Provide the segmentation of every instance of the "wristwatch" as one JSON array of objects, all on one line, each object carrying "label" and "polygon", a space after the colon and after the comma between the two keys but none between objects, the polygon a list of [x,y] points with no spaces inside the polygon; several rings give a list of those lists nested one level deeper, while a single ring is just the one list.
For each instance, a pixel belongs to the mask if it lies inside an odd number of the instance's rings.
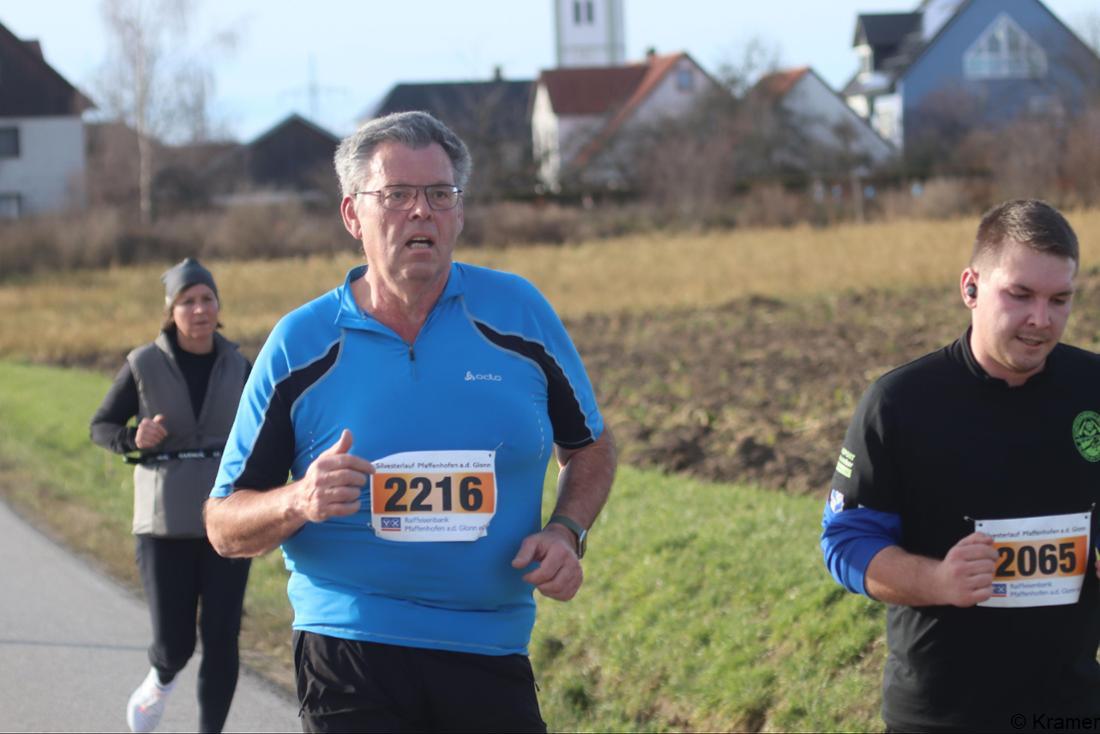
[{"label": "wristwatch", "polygon": [[551,516],[547,522],[547,526],[554,523],[560,524],[574,533],[577,538],[576,547],[576,551],[578,559],[583,558],[585,554],[588,531],[578,523],[567,516],[556,514]]}]

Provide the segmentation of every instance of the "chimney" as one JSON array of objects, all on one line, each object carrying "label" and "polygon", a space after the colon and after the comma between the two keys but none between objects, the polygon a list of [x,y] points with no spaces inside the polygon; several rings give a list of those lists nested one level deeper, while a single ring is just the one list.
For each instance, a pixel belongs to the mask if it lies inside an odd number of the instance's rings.
[{"label": "chimney", "polygon": [[498,82],[503,81],[503,74],[501,65],[494,65],[493,70],[493,81]]},{"label": "chimney", "polygon": [[655,47],[651,46],[646,49],[645,55],[647,63],[651,63],[657,55],[657,51]]}]

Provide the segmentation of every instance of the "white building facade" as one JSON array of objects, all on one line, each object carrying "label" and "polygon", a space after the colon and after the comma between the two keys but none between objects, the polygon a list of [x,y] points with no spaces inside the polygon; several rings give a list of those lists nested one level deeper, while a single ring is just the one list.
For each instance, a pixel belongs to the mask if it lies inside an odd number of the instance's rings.
[{"label": "white building facade", "polygon": [[46,62],[38,42],[19,39],[0,23],[0,218],[10,219],[69,210],[85,206],[85,133],[82,114],[95,105]]},{"label": "white building facade", "polygon": [[542,72],[537,83],[532,109],[533,149],[538,170],[539,187],[545,191],[558,193],[569,187],[569,183],[598,188],[618,188],[621,184],[620,157],[630,155],[631,133],[641,128],[684,115],[696,105],[702,96],[715,89],[715,82],[686,52],[666,55],[649,54],[644,62],[617,66],[555,69]]},{"label": "white building facade", "polygon": [[81,208],[85,205],[85,143],[84,124],[80,116],[64,116],[0,118],[0,218],[17,218]]},{"label": "white building facade", "polygon": [[[809,141],[822,149],[865,158],[873,165],[881,164],[896,156],[897,152],[893,139],[875,131],[879,127],[871,125],[830,88],[826,82],[812,69],[806,69],[781,102],[784,109],[795,118],[799,128]],[[883,126],[891,107],[881,96],[877,102],[875,112]],[[891,126],[896,126],[900,137],[900,119],[891,122]]]}]

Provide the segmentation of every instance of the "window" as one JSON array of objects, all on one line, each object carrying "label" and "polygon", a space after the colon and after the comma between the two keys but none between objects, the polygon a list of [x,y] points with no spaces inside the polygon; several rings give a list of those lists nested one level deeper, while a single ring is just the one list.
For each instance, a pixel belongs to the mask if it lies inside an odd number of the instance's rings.
[{"label": "window", "polygon": [[1003,12],[973,44],[964,55],[964,73],[968,79],[987,79],[1040,78],[1045,76],[1047,71],[1047,57],[1042,48],[1014,21]]},{"label": "window", "polygon": [[0,127],[0,158],[18,158],[20,155],[19,127]]},{"label": "window", "polygon": [[21,198],[20,194],[14,193],[0,193],[0,219],[18,219],[21,213]]},{"label": "window", "polygon": [[856,50],[859,57],[860,65],[860,73],[864,75],[870,74],[873,70],[873,62],[874,58],[872,48],[868,45],[860,45]]},{"label": "window", "polygon": [[695,77],[691,68],[687,65],[681,65],[676,72],[675,82],[677,90],[686,92],[693,90],[695,83]]},{"label": "window", "polygon": [[575,25],[581,25],[582,23],[590,25],[594,24],[594,0],[574,0],[573,5],[573,17]]},{"label": "window", "polygon": [[1044,95],[1031,96],[1028,100],[1028,112],[1034,116],[1059,120],[1064,118],[1065,114],[1064,106],[1059,98],[1053,95]]}]

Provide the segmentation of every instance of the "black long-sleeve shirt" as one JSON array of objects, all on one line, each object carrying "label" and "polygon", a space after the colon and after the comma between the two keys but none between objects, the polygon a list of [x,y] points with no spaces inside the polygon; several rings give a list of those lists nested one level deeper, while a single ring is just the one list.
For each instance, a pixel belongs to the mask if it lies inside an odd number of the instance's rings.
[{"label": "black long-sleeve shirt", "polygon": [[[1061,343],[1049,354],[1044,369],[1016,388],[987,374],[971,351],[969,331],[951,345],[885,374],[868,389],[853,417],[832,484],[836,504],[825,517],[835,533],[838,526],[859,529],[859,517],[868,518],[868,532],[849,542],[853,558],[874,555],[859,550],[861,542],[874,548],[883,536],[874,534],[892,514],[899,537],[883,533],[886,541],[914,554],[939,559],[975,529],[975,520],[1016,520],[1074,514],[1091,517],[1092,546],[1100,535],[1100,517],[1093,508],[1100,500],[1100,453],[1095,426],[1100,405],[1100,356]],[[1084,548],[1084,559],[1074,547],[1083,581],[1077,602],[1012,608],[890,605],[887,615],[888,656],[884,672],[883,717],[890,729],[901,731],[1042,729],[1041,721],[1077,716],[1088,722],[1100,716],[1100,587],[1092,571],[1092,548]],[[998,580],[1026,573],[1009,570],[999,553]],[[1018,728],[1013,713],[1027,721]]]}]

